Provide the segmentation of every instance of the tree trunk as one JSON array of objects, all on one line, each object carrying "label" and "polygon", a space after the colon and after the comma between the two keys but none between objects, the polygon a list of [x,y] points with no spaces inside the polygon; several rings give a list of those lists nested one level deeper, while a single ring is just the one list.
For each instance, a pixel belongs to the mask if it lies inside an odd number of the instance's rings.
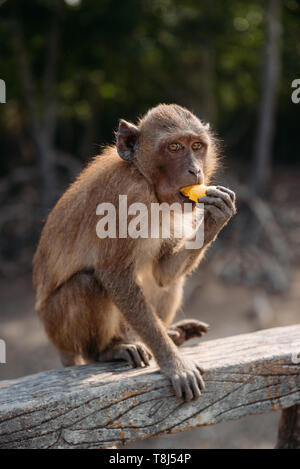
[{"label": "tree trunk", "polygon": [[266,39],[265,44],[263,69],[262,78],[261,101],[260,105],[255,150],[251,189],[254,194],[259,195],[263,193],[270,177],[271,171],[271,157],[275,118],[276,98],[280,72],[280,49],[281,27],[281,0],[269,0],[267,12]]},{"label": "tree trunk", "polygon": [[11,9],[12,14],[11,27],[13,48],[19,71],[20,82],[26,107],[26,111],[31,137],[36,149],[38,158],[39,178],[39,185],[41,197],[41,203],[43,212],[47,213],[49,209],[54,203],[56,197],[55,146],[54,148],[56,121],[56,95],[55,90],[59,32],[59,22],[60,2],[57,1],[54,6],[52,23],[49,35],[49,41],[46,59],[44,86],[44,94],[42,97],[44,105],[44,111],[42,119],[38,110],[38,96],[26,48],[19,11],[15,5]]}]

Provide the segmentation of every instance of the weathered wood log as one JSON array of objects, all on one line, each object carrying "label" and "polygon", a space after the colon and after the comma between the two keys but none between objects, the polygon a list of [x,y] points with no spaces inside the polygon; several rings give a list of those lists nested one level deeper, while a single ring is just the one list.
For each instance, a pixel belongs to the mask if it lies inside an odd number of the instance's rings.
[{"label": "weathered wood log", "polygon": [[276,447],[276,449],[300,449],[300,405],[296,405],[292,407],[284,410],[283,410],[281,418],[279,425],[278,440]]},{"label": "weathered wood log", "polygon": [[160,373],[154,363],[148,368],[130,370],[125,365],[108,363],[68,368],[61,370],[52,370],[14,380],[0,382],[0,448],[102,448],[138,439],[142,439],[165,432],[174,433],[204,425],[210,425],[252,414],[285,409],[300,403],[300,325],[273,329],[201,343],[199,345],[181,349],[184,355],[198,361],[205,369],[206,390],[200,400],[185,403],[175,398],[170,384]]}]

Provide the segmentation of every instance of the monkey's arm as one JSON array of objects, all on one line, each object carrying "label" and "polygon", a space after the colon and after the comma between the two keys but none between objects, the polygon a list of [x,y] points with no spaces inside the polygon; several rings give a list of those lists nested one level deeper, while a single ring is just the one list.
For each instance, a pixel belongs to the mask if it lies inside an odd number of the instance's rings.
[{"label": "monkey's arm", "polygon": [[166,287],[179,278],[183,275],[185,275],[192,271],[198,264],[203,256],[207,246],[203,246],[201,249],[189,250],[184,247],[179,251],[175,252],[169,252],[165,254],[156,261],[153,266],[153,275],[157,283],[161,287]]},{"label": "monkey's arm", "polygon": [[235,196],[234,192],[221,186],[214,188],[208,189],[205,197],[200,198],[199,202],[204,204],[205,215],[204,220],[204,241],[203,246],[199,249],[188,249],[183,245],[179,251],[169,251],[160,257],[153,267],[153,274],[159,286],[166,286],[181,276],[189,273],[197,266],[209,245],[212,243],[218,234],[236,212],[235,201]]},{"label": "monkey's arm", "polygon": [[187,400],[199,397],[204,386],[203,380],[201,376],[201,368],[196,364],[182,358],[177,348],[169,336],[164,326],[160,320],[146,300],[142,291],[135,279],[135,273],[132,265],[120,273],[106,271],[97,273],[99,279],[129,324],[151,350],[162,371],[171,381],[177,397],[183,397]]}]

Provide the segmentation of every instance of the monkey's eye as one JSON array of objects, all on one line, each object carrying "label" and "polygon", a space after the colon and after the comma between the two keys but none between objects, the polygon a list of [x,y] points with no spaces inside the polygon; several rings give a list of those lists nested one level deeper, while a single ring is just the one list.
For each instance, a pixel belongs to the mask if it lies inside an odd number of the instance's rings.
[{"label": "monkey's eye", "polygon": [[168,147],[169,151],[173,152],[177,152],[179,149],[180,151],[181,145],[177,143],[172,143],[168,145]]},{"label": "monkey's eye", "polygon": [[193,143],[191,147],[193,151],[200,151],[198,150],[202,149],[203,145],[201,142],[196,142],[194,143]]}]

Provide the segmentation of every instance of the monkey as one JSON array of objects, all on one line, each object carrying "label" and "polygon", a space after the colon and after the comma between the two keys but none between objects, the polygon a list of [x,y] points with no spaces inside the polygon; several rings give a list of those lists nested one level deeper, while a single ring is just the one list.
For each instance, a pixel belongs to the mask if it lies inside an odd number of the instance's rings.
[{"label": "monkey", "polygon": [[100,202],[109,202],[118,208],[120,194],[126,194],[129,204],[139,202],[149,207],[153,203],[191,203],[193,211],[197,205],[182,195],[180,189],[189,185],[209,183],[217,168],[219,160],[216,141],[209,127],[188,110],[176,104],[161,104],[149,110],[136,124],[120,119],[115,144],[108,146],[89,163],[58,201],[46,220],[33,261],[33,281],[36,292],[36,309],[50,340],[58,350],[64,366],[115,360],[123,360],[133,367],[148,366],[153,355],[162,373],[170,380],[176,397],[188,401],[199,398],[205,387],[202,367],[198,364],[183,357],[177,347],[192,337],[201,337],[209,327],[200,321],[187,319],[171,324],[181,303],[185,279],[198,265],[208,247],[236,212],[235,192],[222,186],[211,186],[199,201],[204,204],[204,243],[200,249],[185,249],[185,237],[179,239],[114,237],[99,239],[96,234],[96,208]]}]

